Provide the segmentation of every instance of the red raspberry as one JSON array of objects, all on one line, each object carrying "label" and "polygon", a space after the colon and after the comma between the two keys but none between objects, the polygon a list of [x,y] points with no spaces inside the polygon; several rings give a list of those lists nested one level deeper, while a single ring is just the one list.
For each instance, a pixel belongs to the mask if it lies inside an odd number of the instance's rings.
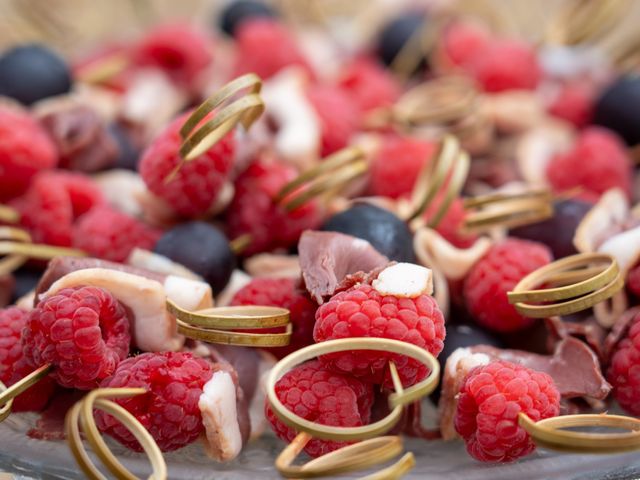
[{"label": "red raspberry", "polygon": [[208,66],[212,60],[212,44],[210,39],[192,26],[186,24],[176,23],[157,26],[147,33],[134,48],[132,55],[133,61],[139,65],[148,65],[156,67],[162,70],[177,83],[190,86],[194,81]]},{"label": "red raspberry", "polygon": [[637,313],[632,320],[628,331],[626,335],[616,346],[609,365],[607,376],[609,381],[614,388],[614,396],[622,408],[630,414],[636,416],[640,416],[640,313]]},{"label": "red raspberry", "polygon": [[358,59],[345,67],[340,74],[339,84],[357,105],[361,111],[368,111],[380,107],[389,106],[393,104],[400,95],[401,91],[400,87],[394,77],[386,70],[373,61],[366,59]]},{"label": "red raspberry", "polygon": [[617,135],[606,129],[598,127],[589,127],[580,134],[572,150],[565,153],[557,153],[549,163],[546,171],[548,179],[555,191],[563,191],[579,186],[590,192],[600,195],[609,189],[616,187],[621,188],[631,198],[632,182],[632,163],[626,149]]},{"label": "red raspberry", "polygon": [[0,202],[4,202],[25,192],[33,176],[39,171],[55,167],[58,160],[58,155],[54,144],[43,128],[25,111],[4,105],[3,105],[0,108]]},{"label": "red raspberry", "polygon": [[[478,234],[467,233],[463,231],[463,226],[466,214],[461,198],[456,198],[450,205],[441,221],[437,226],[435,230],[443,237],[453,245],[459,248],[469,248],[478,238]],[[424,217],[426,221],[437,212],[440,202],[437,201],[432,203],[425,213]]]},{"label": "red raspberry", "polygon": [[[229,133],[205,153],[191,161],[184,163],[178,153],[182,140],[178,132],[191,112],[189,112],[177,118],[164,129],[147,148],[142,155],[139,165],[140,174],[151,192],[163,199],[178,213],[187,216],[196,216],[206,213],[215,202],[227,178],[233,163],[236,145],[233,131]],[[170,181],[165,181],[178,165],[182,166]]]},{"label": "red raspberry", "polygon": [[[114,400],[135,416],[153,437],[162,451],[170,451],[178,449],[196,440],[204,429],[198,403],[205,384],[212,378],[213,371],[210,363],[187,352],[165,352],[161,353],[146,353],[126,359],[120,363],[112,376],[102,381],[100,388],[145,388],[148,393],[133,397]],[[141,447],[133,435],[110,415],[100,411],[95,415],[98,428],[132,450],[142,451]]]},{"label": "red raspberry", "polygon": [[307,90],[307,97],[314,108],[319,119],[321,127],[321,156],[325,157],[347,146],[351,137],[357,132],[361,120],[359,108],[352,98],[340,88],[326,85],[314,85]]},{"label": "red raspberry", "polygon": [[257,162],[251,165],[236,181],[234,197],[227,211],[227,222],[231,239],[246,234],[251,235],[251,244],[243,253],[247,255],[282,248],[288,248],[295,245],[303,231],[317,227],[321,221],[319,205],[313,200],[290,212],[288,212],[272,200],[285,185],[298,176],[294,167],[280,163]]},{"label": "red raspberry", "polygon": [[34,241],[52,245],[71,246],[72,223],[76,217],[85,213],[95,206],[101,204],[104,200],[100,190],[90,177],[77,173],[58,171],[45,171],[37,174],[25,196],[18,199],[12,204],[21,212],[21,224],[30,231]]},{"label": "red raspberry", "polygon": [[395,198],[410,194],[419,175],[425,164],[429,162],[437,149],[437,145],[434,143],[409,137],[389,136],[384,138],[382,145],[372,162],[370,176],[370,186],[373,194]]},{"label": "red raspberry", "polygon": [[[288,409],[305,419],[324,425],[343,427],[357,427],[369,423],[374,396],[372,387],[351,376],[328,371],[319,361],[313,360],[298,366],[287,373],[276,383],[275,390],[277,397]],[[297,432],[280,421],[266,401],[265,414],[277,436],[290,443],[296,436]],[[347,445],[348,443],[315,439],[306,444],[305,452],[313,457],[318,457]]]},{"label": "red raspberry", "polygon": [[106,290],[96,287],[81,287],[62,290],[39,302],[35,309],[30,312],[23,333],[23,352],[28,363],[33,367],[49,364],[54,366],[52,376],[61,386],[86,390],[97,387],[99,382],[113,373],[118,363],[128,355],[130,342],[129,319],[124,307]]},{"label": "red raspberry", "polygon": [[[360,285],[335,295],[326,303],[320,306],[317,311],[313,338],[318,342],[341,338],[364,337],[375,337],[393,339],[411,343],[427,350],[436,357],[442,349],[445,336],[444,318],[433,297],[425,294],[415,298],[399,298],[389,295],[383,296],[370,285]],[[391,359],[395,362],[403,385],[409,386],[425,378],[428,372],[425,366],[409,357],[375,351],[347,351],[322,356],[321,361],[335,371],[352,374],[363,381],[392,386],[387,364]]]},{"label": "red raspberry", "polygon": [[559,415],[560,395],[552,379],[548,374],[535,371],[523,366],[504,361],[495,361],[487,365],[474,368],[465,378],[458,396],[457,408],[454,423],[456,430],[465,440],[468,453],[478,460],[485,462],[510,462],[533,452],[536,446],[524,429],[518,425],[518,416],[521,411],[535,421]]},{"label": "red raspberry", "polygon": [[565,120],[569,122],[578,128],[583,128],[591,122],[593,116],[594,100],[594,94],[593,89],[586,85],[579,83],[571,83],[563,86],[558,94],[553,101],[548,107],[548,112],[552,115]]},{"label": "red raspberry", "polygon": [[286,27],[276,20],[263,17],[245,20],[238,28],[235,36],[237,48],[236,63],[236,75],[252,72],[266,80],[285,67],[292,65],[299,65],[309,72],[310,68],[297,46],[297,42],[291,33]]},{"label": "red raspberry", "polygon": [[466,68],[474,59],[487,45],[491,39],[490,33],[485,26],[479,23],[466,21],[457,21],[447,26],[443,33],[438,49],[439,56],[444,62],[446,66],[451,65]]},{"label": "red raspberry", "polygon": [[[259,305],[281,307],[289,310],[293,330],[290,344],[286,347],[270,348],[269,352],[274,354],[277,358],[282,358],[290,353],[313,343],[313,329],[315,322],[315,313],[318,307],[308,296],[305,292],[298,288],[298,280],[291,278],[276,278],[262,277],[254,279],[236,293],[231,301],[231,305]],[[261,332],[273,332],[282,331],[282,329],[260,329]]]},{"label": "red raspberry", "polygon": [[541,243],[517,239],[508,238],[492,246],[490,250],[474,265],[468,274],[464,284],[463,291],[468,309],[478,323],[488,329],[499,332],[510,332],[525,328],[533,324],[534,320],[520,315],[508,301],[507,294],[520,280],[528,274],[552,261],[551,251]]},{"label": "red raspberry", "polygon": [[501,39],[491,41],[483,48],[478,51],[469,65],[470,72],[485,92],[501,92],[506,90],[519,89],[534,90],[542,77],[542,71],[533,48],[527,44],[517,40],[510,40]]},{"label": "red raspberry", "polygon": [[640,298],[640,264],[636,264],[633,268],[630,269],[627,275],[626,282],[628,290],[636,296]]},{"label": "red raspberry", "polygon": [[162,233],[136,219],[116,210],[109,206],[103,205],[94,208],[79,219],[73,230],[73,246],[87,252],[92,256],[116,262],[124,262],[135,247],[152,250]]},{"label": "red raspberry", "polygon": [[[22,330],[26,324],[27,312],[16,307],[10,307],[0,310],[0,380],[8,387],[12,385],[32,372],[34,369],[28,365],[24,357],[21,340]],[[29,411],[38,411],[44,408],[53,394],[56,385],[52,378],[46,377],[23,393],[14,399],[12,411],[16,412]]]}]

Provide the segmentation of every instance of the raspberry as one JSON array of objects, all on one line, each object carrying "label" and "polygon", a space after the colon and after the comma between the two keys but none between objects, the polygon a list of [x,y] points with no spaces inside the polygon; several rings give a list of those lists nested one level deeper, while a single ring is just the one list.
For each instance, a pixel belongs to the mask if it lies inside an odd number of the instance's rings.
[{"label": "raspberry", "polygon": [[310,201],[290,212],[275,203],[273,199],[285,184],[297,177],[297,171],[291,166],[280,163],[257,162],[251,165],[236,181],[234,197],[227,211],[227,219],[230,237],[235,238],[244,234],[251,234],[251,244],[243,253],[247,255],[279,248],[288,248],[295,245],[303,231],[317,227],[321,221],[319,205],[314,201]]},{"label": "raspberry", "polygon": [[[293,330],[290,344],[286,347],[272,348],[268,350],[279,358],[282,358],[290,353],[313,343],[313,328],[315,321],[315,313],[317,306],[305,293],[297,287],[297,280],[292,278],[275,278],[263,277],[254,279],[236,293],[231,301],[231,305],[258,305],[282,307],[289,309],[291,322],[293,326]],[[261,329],[260,332],[275,331],[281,331],[281,329]]]},{"label": "raspberry", "polygon": [[564,85],[553,101],[548,107],[548,112],[552,115],[565,120],[571,123],[578,128],[583,128],[591,122],[594,110],[594,94],[591,88],[586,85],[578,83]]},{"label": "raspberry", "polygon": [[635,266],[630,269],[627,275],[626,282],[628,290],[636,296],[640,298],[640,264],[636,264]]},{"label": "raspberry", "polygon": [[423,167],[433,156],[437,148],[435,143],[409,137],[389,136],[384,139],[381,147],[372,162],[370,176],[370,187],[373,194],[395,198],[410,194]]},{"label": "raspberry", "polygon": [[[319,361],[313,360],[298,366],[284,375],[275,385],[276,394],[285,407],[303,418],[320,424],[341,427],[356,427],[369,423],[374,396],[372,387],[351,376],[328,371]],[[277,436],[290,443],[298,433],[278,419],[266,401],[265,414]],[[305,452],[314,458],[338,449],[349,443],[314,439],[305,446]]]},{"label": "raspberry", "polygon": [[342,71],[340,75],[339,85],[350,97],[357,105],[361,111],[368,111],[377,108],[392,105],[400,95],[401,92],[400,87],[392,75],[373,61],[365,59],[358,59],[345,67]]},{"label": "raspberry", "polygon": [[614,396],[622,408],[630,414],[636,416],[640,416],[640,313],[637,313],[632,320],[628,331],[626,335],[616,346],[609,365],[607,376],[609,381],[614,388]]},{"label": "raspberry", "polygon": [[507,294],[520,280],[528,274],[552,261],[551,251],[543,244],[537,242],[508,238],[492,246],[490,250],[473,266],[465,280],[463,291],[468,309],[478,323],[488,329],[499,332],[510,332],[525,328],[531,325],[535,321],[520,315],[508,301]]},{"label": "raspberry", "polygon": [[285,67],[292,65],[299,65],[310,73],[310,68],[297,46],[297,42],[285,26],[276,20],[263,17],[258,17],[244,21],[238,28],[235,35],[237,48],[236,75],[252,72],[266,80]]},{"label": "raspberry", "polygon": [[509,462],[534,452],[535,445],[524,429],[518,425],[518,415],[521,411],[535,421],[559,415],[560,395],[551,377],[545,373],[535,371],[520,365],[504,361],[495,361],[487,365],[474,368],[466,377],[460,390],[454,422],[456,430],[465,440],[468,453],[478,460],[485,462]]},{"label": "raspberry", "polygon": [[350,96],[341,89],[337,87],[322,85],[313,85],[307,92],[307,96],[316,111],[321,127],[321,156],[325,157],[347,146],[351,137],[357,132],[361,120],[358,106]]},{"label": "raspberry", "polygon": [[[29,367],[23,355],[21,339],[22,330],[26,324],[27,312],[16,307],[10,307],[0,310],[0,379],[7,387],[12,385],[33,371],[33,368]],[[13,400],[12,412],[28,411],[38,411],[44,408],[53,394],[56,385],[52,378],[46,377]]]},{"label": "raspberry", "polygon": [[546,171],[548,179],[555,191],[561,191],[580,186],[589,192],[599,195],[611,188],[617,187],[622,189],[631,198],[632,180],[632,164],[629,156],[620,139],[612,132],[606,129],[598,127],[589,127],[580,134],[572,150],[565,153],[557,153],[549,163]]},{"label": "raspberry", "polygon": [[[453,245],[459,248],[468,248],[475,242],[478,237],[476,234],[466,233],[462,230],[466,214],[461,198],[456,198],[450,205],[441,221],[437,226],[435,230],[444,238]],[[438,209],[440,203],[436,201],[432,203],[425,213],[425,220],[428,220]]]},{"label": "raspberry", "polygon": [[23,333],[23,352],[28,363],[34,368],[47,364],[53,365],[52,377],[61,385],[65,387],[87,390],[97,387],[99,382],[113,373],[118,363],[128,355],[130,341],[129,320],[124,307],[106,290],[95,287],[81,287],[62,290],[52,296],[40,301],[34,310],[30,312]]},{"label": "raspberry", "polygon": [[466,68],[474,59],[487,45],[491,39],[490,33],[484,25],[475,22],[459,21],[448,25],[444,31],[438,48],[440,57],[447,64]]},{"label": "raspberry", "polygon": [[[164,129],[147,148],[142,155],[139,165],[140,174],[151,192],[165,200],[177,213],[187,216],[196,216],[206,213],[215,202],[227,178],[233,163],[236,146],[233,131],[224,137],[205,153],[191,161],[184,163],[178,153],[182,140],[178,132],[190,114],[189,112],[177,118]],[[166,178],[181,164],[177,173],[167,183]]]},{"label": "raspberry", "polygon": [[124,262],[135,247],[147,250],[152,250],[161,235],[160,231],[150,227],[136,219],[118,211],[107,205],[103,205],[94,208],[89,212],[79,218],[73,229],[73,246],[87,252],[92,256],[116,262]]},{"label": "raspberry", "polygon": [[[320,306],[317,311],[313,338],[318,342],[340,338],[363,337],[375,337],[393,339],[411,343],[427,350],[436,357],[442,349],[445,335],[444,318],[433,297],[423,294],[415,298],[399,298],[389,295],[383,296],[370,285],[360,285],[335,295],[326,303]],[[409,386],[423,379],[428,373],[426,367],[419,362],[408,357],[375,351],[348,351],[321,356],[321,361],[335,371],[352,374],[363,381],[385,385],[391,387],[392,383],[388,370],[388,361],[394,360],[404,386]]]},{"label": "raspberry", "polygon": [[147,33],[134,48],[132,55],[134,62],[140,65],[148,65],[156,67],[162,70],[177,83],[185,85],[191,85],[199,74],[205,70],[212,60],[210,38],[186,24],[175,23],[157,26]]},{"label": "raspberry", "polygon": [[22,225],[30,231],[34,241],[47,244],[65,246],[71,245],[72,225],[75,218],[85,213],[95,206],[101,204],[104,200],[100,190],[90,177],[77,173],[58,171],[45,171],[37,174],[25,196],[15,200],[13,204],[20,212]]},{"label": "raspberry", "polygon": [[[204,428],[198,403],[205,384],[213,375],[211,364],[186,352],[164,352],[162,353],[145,353],[122,361],[111,377],[105,379],[100,383],[100,388],[115,388],[126,387],[147,389],[147,394],[114,400],[135,416],[153,437],[162,451],[170,451],[178,449],[196,440]],[[141,447],[133,435],[110,415],[100,411],[95,414],[98,428],[132,450],[142,451]]]},{"label": "raspberry", "polygon": [[0,202],[4,202],[25,192],[33,176],[39,171],[55,167],[58,160],[58,154],[52,141],[43,128],[26,112],[3,104],[0,108]]},{"label": "raspberry", "polygon": [[532,90],[536,88],[542,76],[542,72],[536,56],[535,50],[525,43],[515,40],[500,39],[488,42],[486,46],[478,51],[468,66],[469,71],[485,92],[500,92],[515,89],[521,89]]}]

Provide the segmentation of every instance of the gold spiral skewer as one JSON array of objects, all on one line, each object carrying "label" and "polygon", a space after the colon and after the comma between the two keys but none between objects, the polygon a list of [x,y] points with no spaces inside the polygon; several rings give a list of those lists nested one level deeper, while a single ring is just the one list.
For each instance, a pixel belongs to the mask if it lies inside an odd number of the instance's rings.
[{"label": "gold spiral skewer", "polygon": [[0,204],[0,222],[15,224],[20,221],[20,213],[16,210],[6,205]]},{"label": "gold spiral skewer", "polygon": [[541,221],[553,216],[553,197],[550,191],[546,189],[536,189],[517,193],[493,193],[464,199],[464,206],[467,213],[464,222],[464,229],[476,232],[490,230],[496,227],[502,227],[511,228]]},{"label": "gold spiral skewer", "polygon": [[153,474],[150,478],[157,480],[167,480],[167,467],[162,452],[151,435],[135,417],[120,405],[108,399],[128,397],[145,394],[147,390],[140,388],[105,388],[92,391],[70,409],[65,418],[65,431],[70,449],[77,463],[87,477],[93,480],[105,480],[104,476],[97,468],[89,456],[82,441],[81,430],[91,446],[93,451],[112,474],[119,479],[134,480],[139,479],[125,467],[120,462],[113,454],[103,439],[98,429],[93,416],[94,409],[102,410],[116,418],[131,432],[141,445],[150,462],[153,469]]},{"label": "gold spiral skewer", "polygon": [[548,25],[545,34],[545,41],[550,44],[575,45],[592,42],[607,34],[624,15],[628,7],[628,3],[623,0],[572,0],[564,3],[561,9]]},{"label": "gold spiral skewer", "polygon": [[[538,269],[523,278],[507,295],[510,304],[514,304],[517,311],[526,316],[533,318],[545,318],[551,316],[560,316],[578,312],[592,307],[600,302],[609,298],[624,287],[624,281],[615,258],[608,254],[594,253],[584,253],[563,258]],[[561,286],[539,289],[535,288],[540,285],[559,283]]]},{"label": "gold spiral skewer", "polygon": [[[439,362],[427,351],[410,343],[382,338],[349,338],[328,341],[306,347],[291,354],[278,362],[269,375],[267,382],[267,399],[276,416],[284,423],[301,433],[282,451],[275,463],[277,469],[285,478],[310,478],[335,475],[365,469],[393,459],[402,453],[402,440],[396,436],[377,437],[383,435],[396,425],[402,415],[403,407],[432,392],[439,382]],[[408,356],[423,363],[429,367],[430,372],[426,379],[406,389],[402,385],[396,366],[392,361],[388,363],[395,390],[389,397],[390,413],[384,418],[372,424],[358,427],[337,427],[319,424],[305,419],[288,410],[278,398],[275,389],[276,383],[287,371],[304,362],[325,354],[340,352],[347,350],[369,350],[390,352]],[[313,438],[317,438],[338,441],[365,440],[358,444],[347,446],[313,460],[301,466],[292,466],[291,464],[304,447]],[[393,465],[366,478],[397,478],[413,467],[414,462],[413,454],[407,453]]]},{"label": "gold spiral skewer", "polygon": [[279,204],[287,211],[292,211],[313,199],[331,192],[337,192],[365,173],[368,169],[365,152],[360,147],[352,146],[338,151],[325,158],[316,166],[309,169],[302,173],[295,179],[284,186],[275,197],[274,201]]}]

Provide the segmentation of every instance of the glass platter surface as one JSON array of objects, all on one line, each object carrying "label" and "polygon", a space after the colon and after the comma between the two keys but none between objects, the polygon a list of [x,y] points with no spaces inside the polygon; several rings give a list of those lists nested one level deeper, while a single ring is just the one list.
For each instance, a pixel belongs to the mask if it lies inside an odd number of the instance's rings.
[{"label": "glass platter surface", "polygon": [[[426,441],[415,439],[405,439],[405,450],[413,452],[416,457],[416,467],[404,478],[411,479],[517,480],[540,479],[632,480],[640,478],[640,452],[611,455],[591,455],[561,454],[542,450],[515,463],[497,466],[480,464],[468,456],[461,442]],[[16,479],[81,479],[85,477],[78,469],[65,442],[29,439],[25,433],[35,422],[37,416],[33,414],[13,414],[0,425],[0,472],[13,472]],[[234,462],[221,466],[206,457],[200,445],[196,443],[178,451],[165,454],[171,480],[200,480],[209,479],[224,480],[258,479],[263,480],[281,478],[273,468],[273,461],[284,445],[269,434],[250,444]],[[107,442],[126,467],[141,478],[147,478],[151,472],[145,456],[133,453],[107,438]],[[363,471],[341,478],[357,478],[363,476]]]}]

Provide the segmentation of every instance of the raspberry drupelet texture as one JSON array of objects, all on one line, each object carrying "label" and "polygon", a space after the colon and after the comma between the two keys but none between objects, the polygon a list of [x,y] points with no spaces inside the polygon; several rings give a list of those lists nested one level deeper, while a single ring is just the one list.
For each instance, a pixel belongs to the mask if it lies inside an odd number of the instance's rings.
[{"label": "raspberry drupelet texture", "polygon": [[[147,393],[133,397],[114,400],[137,418],[153,437],[162,451],[172,451],[183,447],[196,440],[204,429],[198,402],[206,382],[212,378],[213,371],[210,363],[185,352],[164,352],[162,353],[145,353],[122,361],[113,375],[101,382],[100,388],[110,388],[133,387],[146,389]],[[129,431],[110,415],[100,411],[96,415],[96,421],[99,429],[108,434],[127,447],[136,451],[142,451],[140,444]]]},{"label": "raspberry drupelet texture", "polygon": [[629,155],[620,138],[614,133],[604,128],[596,127],[588,127],[580,135],[571,151],[556,154],[549,163],[546,171],[548,180],[555,191],[561,192],[576,187],[581,187],[588,192],[599,195],[612,188],[616,187],[621,188],[630,198],[632,186],[632,163]]},{"label": "raspberry drupelet texture", "polygon": [[295,244],[304,230],[317,228],[321,220],[321,211],[317,201],[310,201],[292,211],[288,212],[274,201],[279,191],[289,182],[297,177],[296,168],[282,163],[260,161],[253,164],[236,179],[234,197],[227,211],[227,223],[230,238],[236,238],[244,234],[251,234],[251,243],[242,253],[248,255],[260,252],[270,251],[277,248],[289,248]]},{"label": "raspberry drupelet texture", "polygon": [[326,85],[315,85],[309,88],[307,95],[316,112],[321,128],[321,147],[320,156],[325,157],[347,146],[352,135],[356,134],[360,123],[360,112],[358,107],[351,97],[340,88]]},{"label": "raspberry drupelet texture", "polygon": [[468,308],[477,323],[490,330],[500,332],[510,332],[522,329],[531,325],[535,320],[521,316],[508,301],[507,294],[520,280],[528,274],[552,261],[552,255],[549,249],[541,243],[511,238],[507,238],[493,246],[471,269],[464,283],[463,294]]},{"label": "raspberry drupelet texture", "polygon": [[237,29],[235,35],[237,51],[236,75],[252,72],[264,79],[268,79],[287,66],[297,65],[303,68],[308,72],[312,72],[298,47],[296,40],[283,24],[274,19],[262,17],[245,20]]},{"label": "raspberry drupelet texture", "polygon": [[523,366],[504,361],[496,361],[484,366],[476,367],[465,378],[458,396],[456,413],[454,423],[456,431],[463,437],[469,454],[477,460],[485,462],[510,462],[533,452],[535,444],[523,428],[518,425],[518,415],[522,412],[535,421],[559,415],[560,395],[552,379],[548,374],[532,370]]},{"label": "raspberry drupelet texture", "polygon": [[[15,306],[0,310],[0,380],[8,387],[21,380],[35,369],[28,365],[24,357],[21,340],[23,328],[26,324],[28,312]],[[55,381],[50,377],[46,377],[14,399],[12,411],[16,412],[29,411],[38,411],[44,408],[55,391]]]},{"label": "raspberry drupelet texture", "polygon": [[640,416],[640,313],[633,318],[626,336],[617,344],[614,352],[611,358],[607,376],[609,381],[614,388],[614,396],[622,408],[630,414],[636,416]]},{"label": "raspberry drupelet texture", "polygon": [[[477,239],[479,235],[472,233],[468,233],[463,230],[464,221],[466,216],[462,198],[456,198],[451,204],[440,222],[435,229],[439,234],[454,246],[460,248],[469,248]],[[440,201],[434,201],[425,212],[424,217],[427,221],[436,213],[440,205]]]},{"label": "raspberry drupelet texture", "polygon": [[353,100],[357,105],[361,111],[365,112],[377,108],[392,105],[400,95],[401,91],[400,86],[391,74],[380,66],[374,61],[363,58],[350,63],[340,72],[339,85]]},{"label": "raspberry drupelet texture", "polygon": [[[313,360],[298,366],[287,373],[275,384],[275,391],[277,396],[287,409],[307,420],[326,425],[342,427],[357,427],[369,423],[374,396],[372,387],[351,376],[330,371],[317,360]],[[314,458],[346,446],[348,443],[316,439],[312,439],[305,447],[305,452]],[[265,414],[277,436],[290,443],[296,436],[297,432],[280,421],[266,401]]]},{"label": "raspberry drupelet texture", "polygon": [[132,56],[135,63],[139,65],[156,67],[162,70],[172,79],[176,82],[183,85],[191,85],[197,78],[199,74],[205,70],[212,60],[211,50],[212,44],[207,36],[187,24],[174,23],[157,26],[147,33],[133,49]]},{"label": "raspberry drupelet texture", "polygon": [[[290,344],[286,347],[270,348],[269,352],[274,354],[277,358],[282,358],[290,353],[313,343],[313,331],[317,306],[298,285],[298,280],[291,278],[276,278],[264,277],[254,279],[236,293],[231,301],[231,305],[261,305],[287,308],[290,312],[290,318],[293,326],[293,330]],[[278,331],[283,329],[261,329],[260,332]]]},{"label": "raspberry drupelet texture", "polygon": [[73,229],[73,245],[95,257],[118,262],[124,262],[135,247],[152,250],[161,235],[160,231],[148,226],[136,219],[118,211],[106,205],[94,208],[89,212],[79,218]]},{"label": "raspberry drupelet texture", "polygon": [[36,175],[25,195],[15,200],[12,204],[21,214],[21,223],[30,233],[34,241],[51,245],[70,246],[72,242],[72,229],[74,221],[78,216],[87,212],[104,201],[102,194],[93,180],[84,174],[59,171],[43,171]]},{"label": "raspberry drupelet texture", "polygon": [[[226,181],[235,157],[236,143],[233,130],[226,135],[205,153],[188,162],[184,162],[179,154],[179,148],[183,141],[179,131],[191,113],[191,111],[175,119],[156,137],[143,153],[139,165],[139,171],[149,190],[162,199],[174,210],[181,215],[192,217],[206,213],[213,205]],[[180,165],[176,174],[167,181],[167,177]]]},{"label": "raspberry drupelet texture", "polygon": [[409,137],[389,136],[384,139],[381,147],[372,162],[370,176],[370,186],[372,194],[396,198],[410,194],[423,167],[430,162],[437,148],[435,143]]},{"label": "raspberry drupelet texture", "polygon": [[36,307],[29,314],[22,338],[24,356],[31,367],[39,367],[49,363],[54,367],[51,375],[61,386],[85,390],[96,388],[101,380],[113,374],[119,362],[128,355],[130,344],[130,322],[124,307],[107,291],[99,287],[84,287],[64,289],[40,301]]},{"label": "raspberry drupelet texture", "polygon": [[0,201],[4,202],[25,192],[32,178],[37,172],[55,167],[58,160],[58,154],[54,144],[42,126],[35,121],[27,112],[15,107],[3,105],[0,109],[0,173]]},{"label": "raspberry drupelet texture", "polygon": [[[414,298],[400,298],[390,295],[383,296],[371,286],[366,284],[353,287],[349,290],[336,294],[326,303],[320,306],[316,313],[316,324],[314,330],[314,340],[318,342],[341,338],[364,337],[375,337],[393,339],[407,342],[427,350],[437,357],[444,345],[445,331],[443,315],[432,296],[424,294]],[[335,371],[349,373],[364,381],[392,387],[388,366],[390,360],[395,361],[403,386],[409,386],[425,378],[428,373],[427,368],[419,362],[405,356],[375,351],[346,351],[322,356],[321,361]]]}]

